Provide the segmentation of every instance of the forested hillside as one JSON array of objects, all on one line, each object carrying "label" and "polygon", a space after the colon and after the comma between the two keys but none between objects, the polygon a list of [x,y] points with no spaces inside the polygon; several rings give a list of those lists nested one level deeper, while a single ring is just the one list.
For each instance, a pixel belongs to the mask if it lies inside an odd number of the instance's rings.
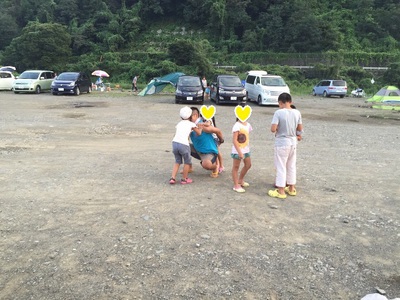
[{"label": "forested hillside", "polygon": [[[190,67],[198,73],[211,73],[214,64],[260,63],[260,53],[285,53],[293,58],[305,53],[313,53],[317,56],[328,53],[351,53],[355,64],[364,64],[373,60],[388,64],[398,60],[400,44],[400,4],[397,0],[210,0],[69,0],[0,0],[0,63],[16,65],[20,69],[35,67],[64,69],[72,66],[87,69],[104,66],[126,78],[139,71],[147,77],[155,76],[167,71],[172,71],[180,66]],[[264,64],[272,63],[267,61],[263,58]]]}]

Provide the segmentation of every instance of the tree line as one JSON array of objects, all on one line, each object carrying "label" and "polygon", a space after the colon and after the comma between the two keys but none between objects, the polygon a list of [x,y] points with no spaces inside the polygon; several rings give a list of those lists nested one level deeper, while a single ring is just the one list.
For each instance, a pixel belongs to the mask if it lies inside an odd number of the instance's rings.
[{"label": "tree line", "polygon": [[[0,63],[17,65],[21,69],[33,67],[65,69],[72,66],[87,69],[95,67],[117,65],[120,75],[126,77],[138,72],[144,73],[146,77],[156,76],[165,71],[173,70],[183,66],[193,72],[206,74],[216,71],[211,67],[217,63],[232,63],[231,58],[240,53],[288,53],[295,57],[295,53],[324,53],[329,52],[378,53],[399,54],[400,28],[400,4],[398,0],[344,0],[338,1],[320,0],[123,0],[0,0]],[[247,63],[260,63],[250,59]],[[257,57],[255,54],[242,57]]]}]

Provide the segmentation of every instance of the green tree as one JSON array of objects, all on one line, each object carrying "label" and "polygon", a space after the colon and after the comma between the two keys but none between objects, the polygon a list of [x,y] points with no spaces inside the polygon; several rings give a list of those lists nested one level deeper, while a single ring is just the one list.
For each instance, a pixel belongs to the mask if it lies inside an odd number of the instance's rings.
[{"label": "green tree", "polygon": [[180,39],[173,42],[169,44],[168,49],[169,56],[170,60],[174,62],[177,66],[184,66],[191,65],[196,69],[198,74],[209,74],[212,66],[210,62],[207,57],[207,51],[209,48],[206,41],[195,42],[187,40]]},{"label": "green tree", "polygon": [[79,13],[78,14],[79,9],[78,5],[77,0],[59,0],[57,5],[56,5],[54,13],[55,21],[57,22],[68,26],[72,21],[78,17]]},{"label": "green tree", "polygon": [[65,26],[55,23],[47,23],[43,24],[38,22],[30,22],[22,31],[21,35],[18,37],[13,39],[10,45],[5,49],[4,59],[7,63],[15,65],[19,69],[21,70],[29,68],[54,69],[56,64],[61,65],[65,63],[69,60],[71,53],[70,47],[71,41],[71,37]]},{"label": "green tree", "polygon": [[18,30],[19,32],[18,27],[15,21],[10,14],[9,14],[5,11],[1,11],[0,14],[0,37],[1,35],[0,44],[0,50],[2,50],[7,46],[8,46],[14,37],[17,36]]},{"label": "green tree", "polygon": [[388,69],[383,76],[383,81],[391,85],[394,85],[398,87],[400,86],[400,63],[394,63],[390,65]]}]

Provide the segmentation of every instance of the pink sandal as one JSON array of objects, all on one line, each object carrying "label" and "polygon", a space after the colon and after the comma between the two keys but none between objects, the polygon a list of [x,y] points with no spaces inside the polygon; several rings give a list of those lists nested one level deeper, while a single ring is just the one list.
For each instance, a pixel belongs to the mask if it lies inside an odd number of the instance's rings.
[{"label": "pink sandal", "polygon": [[193,182],[193,180],[189,178],[185,178],[187,179],[181,179],[181,184],[189,184]]}]

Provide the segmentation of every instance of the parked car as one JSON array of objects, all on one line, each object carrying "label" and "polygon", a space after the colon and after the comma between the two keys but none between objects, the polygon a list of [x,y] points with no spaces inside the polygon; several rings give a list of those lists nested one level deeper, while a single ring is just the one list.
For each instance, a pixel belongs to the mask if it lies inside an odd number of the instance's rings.
[{"label": "parked car", "polygon": [[203,104],[204,100],[204,93],[200,77],[196,76],[183,75],[179,77],[176,87],[175,96],[175,103],[198,103]]},{"label": "parked car", "polygon": [[218,75],[210,85],[211,89],[210,97],[212,101],[216,102],[216,104],[225,103],[241,104],[246,102],[246,91],[242,84],[242,83],[239,77],[235,75]]},{"label": "parked car", "polygon": [[12,90],[15,79],[14,75],[11,72],[7,71],[0,71],[0,90]]},{"label": "parked car", "polygon": [[51,85],[51,90],[53,95],[64,94],[70,94],[79,95],[83,92],[92,93],[92,83],[90,77],[86,74],[82,72],[63,72],[57,76]]},{"label": "parked car", "polygon": [[249,71],[246,78],[245,83],[245,88],[247,92],[247,100],[256,102],[260,105],[278,105],[278,97],[281,93],[285,92],[290,94],[290,90],[288,86],[282,77],[277,75],[270,75],[265,71]]},{"label": "parked car", "polygon": [[342,80],[322,80],[315,86],[314,87],[312,93],[315,97],[317,95],[321,95],[324,97],[338,96],[341,98],[345,97],[347,93],[347,85],[346,81]]},{"label": "parked car", "polygon": [[27,70],[22,73],[14,82],[13,87],[14,93],[18,93],[22,92],[29,93],[35,93],[39,94],[43,91],[51,89],[51,84],[54,79],[55,75],[53,71],[43,70]]}]

